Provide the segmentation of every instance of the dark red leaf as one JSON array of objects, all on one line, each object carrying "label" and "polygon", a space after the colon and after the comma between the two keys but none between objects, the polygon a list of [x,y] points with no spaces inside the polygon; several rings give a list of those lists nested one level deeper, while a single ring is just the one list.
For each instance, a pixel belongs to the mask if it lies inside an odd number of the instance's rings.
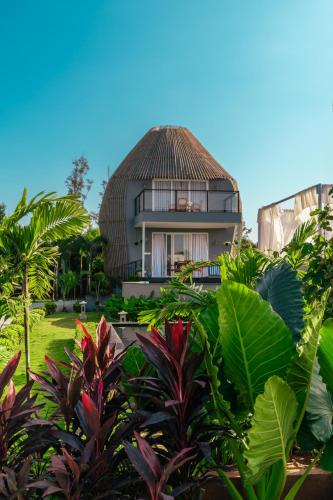
[{"label": "dark red leaf", "polygon": [[157,456],[152,448],[148,442],[143,438],[142,438],[138,432],[134,432],[135,437],[138,443],[139,449],[144,459],[149,466],[156,480],[158,480],[161,474],[161,466]]},{"label": "dark red leaf", "polygon": [[12,377],[15,372],[21,357],[21,353],[20,351],[16,354],[15,354],[2,371],[0,375],[0,399],[2,395],[5,388],[9,381]]}]

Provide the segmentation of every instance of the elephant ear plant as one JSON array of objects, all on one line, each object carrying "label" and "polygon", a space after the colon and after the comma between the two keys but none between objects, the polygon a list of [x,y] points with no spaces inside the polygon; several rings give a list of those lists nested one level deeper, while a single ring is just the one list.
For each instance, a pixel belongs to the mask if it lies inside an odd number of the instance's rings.
[{"label": "elephant ear plant", "polygon": [[[230,441],[230,447],[240,474],[247,498],[263,500],[268,498],[275,500],[281,499],[285,488],[287,462],[303,422],[311,409],[309,402],[311,384],[316,367],[321,325],[327,298],[327,293],[311,317],[303,319],[303,303],[299,283],[294,272],[286,264],[267,270],[257,287],[257,291],[249,289],[246,285],[224,280],[216,295],[219,318],[218,333],[215,337],[220,346],[219,351],[222,357],[222,368],[214,365],[212,348],[207,330],[207,312],[194,316],[194,322],[205,350],[205,364],[210,377],[212,393],[217,417],[222,425],[231,425],[239,439]],[[320,455],[316,455],[304,475],[295,484],[285,498],[289,500],[295,497],[311,468]],[[220,473],[224,480],[233,499],[243,498],[222,469]],[[228,394],[225,390],[225,380],[231,385],[236,395],[233,401],[228,401]]]}]

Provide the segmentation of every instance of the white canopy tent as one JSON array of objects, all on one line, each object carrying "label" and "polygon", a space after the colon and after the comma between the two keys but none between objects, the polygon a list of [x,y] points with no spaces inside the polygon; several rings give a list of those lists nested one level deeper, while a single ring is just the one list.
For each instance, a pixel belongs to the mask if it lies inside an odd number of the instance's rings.
[{"label": "white canopy tent", "polygon": [[[275,251],[279,252],[290,242],[297,227],[311,218],[310,213],[314,210],[329,205],[333,207],[333,199],[329,192],[333,185],[329,184],[319,184],[310,187],[297,193],[259,209],[258,214],[258,245],[259,249],[267,253]],[[283,208],[283,203],[294,200],[294,204],[293,208]],[[332,237],[333,233],[328,233],[326,237]]]}]

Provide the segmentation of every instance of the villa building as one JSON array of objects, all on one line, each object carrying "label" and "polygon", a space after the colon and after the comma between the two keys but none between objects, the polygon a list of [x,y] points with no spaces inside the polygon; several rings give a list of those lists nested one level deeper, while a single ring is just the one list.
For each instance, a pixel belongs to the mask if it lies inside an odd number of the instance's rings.
[{"label": "villa building", "polygon": [[[173,276],[185,263],[209,260],[230,249],[230,245],[241,231],[242,218],[240,197],[236,181],[209,153],[192,134],[187,128],[173,126],[163,126],[151,128],[125,158],[109,180],[100,209],[99,222],[101,232],[105,240],[105,272],[109,277],[123,281],[136,279],[152,282],[162,282]],[[219,270],[214,266],[196,272],[194,277],[207,282],[217,276]]]}]

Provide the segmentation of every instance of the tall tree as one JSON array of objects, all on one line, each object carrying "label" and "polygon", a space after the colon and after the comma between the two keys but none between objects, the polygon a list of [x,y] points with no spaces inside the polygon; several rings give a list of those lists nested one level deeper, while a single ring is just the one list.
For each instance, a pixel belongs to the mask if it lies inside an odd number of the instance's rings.
[{"label": "tall tree", "polygon": [[53,193],[47,194],[39,193],[28,202],[27,197],[27,190],[24,189],[22,196],[12,215],[4,217],[0,226],[0,261],[7,271],[12,273],[18,285],[18,292],[22,299],[24,311],[24,333],[27,381],[29,380],[30,358],[30,352],[29,337],[30,333],[29,314],[31,302],[31,295],[37,298],[43,298],[51,291],[54,274],[54,269],[56,265],[59,253],[56,242],[60,240],[82,232],[89,223],[89,217],[85,209],[75,196],[70,195],[62,197],[57,196]]},{"label": "tall tree", "polygon": [[6,208],[5,204],[2,202],[0,202],[0,224],[1,222],[5,216],[5,212]]},{"label": "tall tree", "polygon": [[86,177],[90,168],[87,158],[81,154],[81,157],[73,160],[72,164],[73,166],[71,174],[66,179],[65,183],[68,190],[68,194],[73,194],[79,196],[82,202],[85,201],[94,181]]}]

